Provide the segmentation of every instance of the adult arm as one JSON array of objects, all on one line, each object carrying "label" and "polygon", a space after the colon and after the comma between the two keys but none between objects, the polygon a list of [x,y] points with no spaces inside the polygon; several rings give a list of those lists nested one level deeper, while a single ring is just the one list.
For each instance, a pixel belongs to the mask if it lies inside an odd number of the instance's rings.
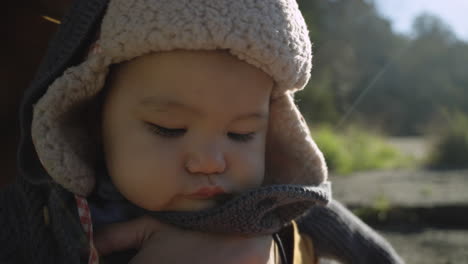
[{"label": "adult arm", "polygon": [[368,263],[393,264],[405,263],[389,243],[379,234],[363,222],[337,201],[332,201],[327,207],[314,207],[302,218],[298,222],[300,232],[308,235],[312,238],[316,252],[319,257],[331,258],[339,261],[343,263],[357,263],[364,264]]}]

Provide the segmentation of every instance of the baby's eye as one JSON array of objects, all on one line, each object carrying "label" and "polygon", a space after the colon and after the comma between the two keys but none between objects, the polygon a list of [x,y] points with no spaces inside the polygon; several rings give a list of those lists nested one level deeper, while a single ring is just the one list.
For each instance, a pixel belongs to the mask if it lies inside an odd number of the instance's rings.
[{"label": "baby's eye", "polygon": [[228,137],[232,140],[240,142],[247,142],[253,139],[255,135],[255,132],[251,132],[251,133],[242,134],[236,133],[228,133]]},{"label": "baby's eye", "polygon": [[167,128],[157,125],[150,123],[146,123],[152,132],[160,136],[172,138],[175,137],[179,137],[184,135],[186,131],[186,129],[177,129]]}]

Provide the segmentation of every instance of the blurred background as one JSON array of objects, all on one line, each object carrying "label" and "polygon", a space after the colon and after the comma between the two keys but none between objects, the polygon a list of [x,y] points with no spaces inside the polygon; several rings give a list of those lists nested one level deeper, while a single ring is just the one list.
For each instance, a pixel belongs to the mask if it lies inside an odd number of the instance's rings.
[{"label": "blurred background", "polygon": [[468,263],[468,160],[468,17],[468,0],[326,0],[322,1],[300,0],[299,4],[306,18],[314,46],[314,67],[309,85],[296,99],[309,124],[313,136],[324,153],[331,172],[334,198],[344,203],[366,222],[381,232],[392,244],[408,263]]},{"label": "blurred background", "polygon": [[[408,263],[468,263],[468,118],[468,20],[466,16],[468,9],[467,0],[297,0],[307,21],[314,46],[314,68],[309,86],[297,95],[297,103],[309,123],[313,137],[324,153],[329,167],[335,197],[387,238]],[[4,41],[0,42],[3,62],[0,66],[3,93],[0,97],[1,139],[0,165],[2,169],[0,186],[11,183],[16,175],[15,158],[19,131],[17,113],[21,96],[33,77],[47,46],[72,0],[19,0],[5,2],[7,12],[2,15],[0,27]]]}]

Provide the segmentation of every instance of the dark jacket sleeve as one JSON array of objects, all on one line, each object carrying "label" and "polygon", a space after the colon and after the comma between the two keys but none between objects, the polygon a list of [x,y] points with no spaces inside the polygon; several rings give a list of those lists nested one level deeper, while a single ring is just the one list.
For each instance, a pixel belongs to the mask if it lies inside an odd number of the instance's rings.
[{"label": "dark jacket sleeve", "polygon": [[24,263],[25,261],[22,249],[22,245],[25,241],[24,233],[25,217],[25,209],[26,209],[22,193],[16,184],[12,184],[0,189],[0,226],[2,230],[0,233],[0,264],[13,263]]},{"label": "dark jacket sleeve", "polygon": [[315,249],[318,256],[335,259],[343,263],[357,263],[364,264],[369,263],[392,264],[404,262],[388,242],[358,218],[342,205],[336,201],[332,201],[327,207],[316,207],[312,209],[302,218],[298,222],[300,232],[310,236],[314,242]]},{"label": "dark jacket sleeve", "polygon": [[[42,189],[29,184],[17,182],[0,190],[0,225],[2,229],[0,233],[0,264],[25,263],[77,263],[77,257],[70,253],[66,255],[62,253],[64,251],[58,246],[64,244],[64,240],[60,240],[63,244],[57,244],[55,231],[61,225],[49,225],[45,223],[51,221],[51,211],[47,206],[47,200]],[[66,235],[73,238],[72,233],[69,231]]]}]

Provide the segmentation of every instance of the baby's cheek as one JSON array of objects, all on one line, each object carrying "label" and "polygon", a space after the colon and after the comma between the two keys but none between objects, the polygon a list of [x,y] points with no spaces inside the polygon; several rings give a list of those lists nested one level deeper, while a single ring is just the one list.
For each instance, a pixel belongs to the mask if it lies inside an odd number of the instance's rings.
[{"label": "baby's cheek", "polygon": [[161,148],[141,148],[138,150],[130,151],[123,155],[119,161],[120,164],[115,171],[114,180],[117,187],[122,194],[131,202],[140,207],[150,210],[157,210],[164,206],[173,196],[179,192],[180,186],[177,182],[178,181],[176,171],[174,158],[169,151],[165,151]]},{"label": "baby's cheek", "polygon": [[261,185],[264,178],[265,164],[264,151],[251,151],[238,156],[236,168],[236,175],[238,175],[243,186],[252,187],[256,187]]}]

